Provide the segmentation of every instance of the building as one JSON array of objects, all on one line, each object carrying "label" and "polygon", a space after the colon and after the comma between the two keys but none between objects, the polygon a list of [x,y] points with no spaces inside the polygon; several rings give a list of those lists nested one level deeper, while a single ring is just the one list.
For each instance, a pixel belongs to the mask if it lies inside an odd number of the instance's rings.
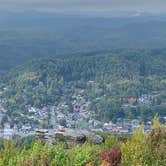
[{"label": "building", "polygon": [[8,140],[12,140],[13,136],[13,132],[14,134],[13,129],[8,128],[4,128],[3,131],[3,138]]}]

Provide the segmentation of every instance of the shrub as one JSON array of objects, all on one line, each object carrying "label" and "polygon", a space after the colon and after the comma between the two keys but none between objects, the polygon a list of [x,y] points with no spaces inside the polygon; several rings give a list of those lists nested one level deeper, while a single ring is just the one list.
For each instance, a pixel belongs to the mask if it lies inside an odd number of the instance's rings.
[{"label": "shrub", "polygon": [[127,140],[128,141],[121,144],[122,158],[122,164],[124,164],[126,166],[135,166],[137,164],[146,165],[149,157],[149,148],[147,142],[147,138],[145,134],[143,134],[143,132],[142,128],[141,128],[134,132],[134,133],[132,138]]},{"label": "shrub", "polygon": [[110,150],[113,146],[118,145],[118,138],[115,136],[108,136],[105,141],[104,146],[104,147],[108,149],[109,148]]},{"label": "shrub", "polygon": [[151,151],[151,156],[153,156],[154,160],[154,162],[152,162],[157,164],[155,165],[159,164],[157,165],[162,165],[166,164],[166,130],[163,128],[159,128],[157,129],[153,129],[148,138],[149,148]]},{"label": "shrub", "polygon": [[92,162],[95,164],[100,163],[101,160],[96,157],[96,154],[101,151],[100,146],[98,145],[93,145],[85,144],[81,146],[79,145],[78,145],[69,151],[68,153],[70,160],[70,165],[73,166],[84,166],[89,163]]},{"label": "shrub", "polygon": [[118,166],[121,162],[121,155],[122,155],[121,151],[119,147],[115,147],[110,150],[106,150],[96,156],[103,160],[107,161],[111,166]]}]

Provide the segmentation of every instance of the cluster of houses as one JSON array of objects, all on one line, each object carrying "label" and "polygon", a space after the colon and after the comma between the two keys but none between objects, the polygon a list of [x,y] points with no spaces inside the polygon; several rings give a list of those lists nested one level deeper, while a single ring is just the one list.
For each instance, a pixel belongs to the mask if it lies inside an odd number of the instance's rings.
[{"label": "cluster of houses", "polygon": [[[132,134],[136,129],[140,128],[142,124],[141,125],[141,120],[139,119],[135,119],[131,120],[127,119],[117,119],[117,122],[116,123],[112,123],[111,121],[108,123],[104,123],[103,127],[104,131],[107,131],[108,133],[115,134]],[[151,132],[152,128],[152,122],[150,121],[143,125],[144,127],[144,132],[148,133]]]},{"label": "cluster of houses", "polygon": [[29,114],[31,115],[31,119],[38,120],[47,120],[49,117],[49,112],[50,110],[46,107],[40,108],[42,109],[31,107],[28,109]]},{"label": "cluster of houses", "polygon": [[[16,123],[11,128],[10,122],[6,123],[1,129],[0,133],[0,137],[7,139],[13,139],[16,135],[20,137],[24,137],[35,134],[36,129],[49,129],[54,130],[73,129],[77,130],[84,129],[90,131],[98,131],[107,132],[111,134],[132,134],[134,130],[141,126],[141,120],[139,117],[136,119],[117,119],[115,124],[114,122],[105,123],[95,119],[93,115],[90,107],[92,103],[87,99],[85,99],[84,94],[84,89],[76,89],[75,90],[71,97],[71,102],[72,110],[69,111],[69,104],[63,101],[58,103],[53,106],[46,106],[42,108],[37,108],[29,106],[27,108],[28,110],[26,115],[28,121],[19,127]],[[134,98],[128,98],[126,103],[122,105],[122,109],[126,110],[130,107],[137,108],[137,104],[144,104],[151,103],[154,98],[154,95],[141,95],[138,99]],[[5,115],[6,111],[1,105],[5,102],[4,99],[0,99],[0,123],[4,115]],[[144,131],[148,133],[151,131],[152,122],[150,121],[144,125]],[[94,81],[90,81],[86,84],[90,85],[94,85],[95,83]],[[166,123],[166,116],[164,120]],[[25,116],[23,113],[22,116]]]},{"label": "cluster of houses", "polygon": [[[117,135],[128,135],[132,134],[135,130],[141,127],[141,120],[137,119],[130,120],[128,119],[117,119],[117,121],[118,122],[114,123],[110,121],[109,123],[104,123],[94,119],[92,119],[87,122],[87,126],[86,128],[74,127],[76,128],[71,127],[58,125],[54,128],[50,129],[34,128],[29,124],[22,126],[21,130],[15,127],[12,128],[11,129],[9,124],[4,126],[4,128],[0,130],[0,137],[6,139],[10,140],[12,139],[25,137],[36,134],[36,132],[43,132],[46,130],[52,133],[59,132],[57,133],[62,132],[60,133],[66,132],[71,133],[69,132],[71,129],[76,132],[83,130],[89,132],[106,132],[110,134]],[[152,128],[152,123],[153,122],[149,121],[147,123],[143,125],[143,128],[144,132],[149,133],[151,132]],[[166,123],[166,116],[165,118],[164,117]]]}]

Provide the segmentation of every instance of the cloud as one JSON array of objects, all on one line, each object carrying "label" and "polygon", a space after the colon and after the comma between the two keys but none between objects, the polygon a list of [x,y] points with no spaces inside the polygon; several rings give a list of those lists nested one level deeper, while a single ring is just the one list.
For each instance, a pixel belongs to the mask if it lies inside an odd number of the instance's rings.
[{"label": "cloud", "polygon": [[27,10],[48,11],[97,11],[125,11],[138,10],[142,9],[146,11],[152,11],[157,12],[166,10],[166,0],[0,0],[0,10]]}]

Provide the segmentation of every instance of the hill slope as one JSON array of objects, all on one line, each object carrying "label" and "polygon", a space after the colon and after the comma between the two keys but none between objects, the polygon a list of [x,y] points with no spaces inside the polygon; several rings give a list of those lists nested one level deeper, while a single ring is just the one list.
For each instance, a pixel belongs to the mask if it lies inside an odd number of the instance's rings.
[{"label": "hill slope", "polygon": [[17,68],[9,73],[1,82],[2,95],[7,101],[4,107],[8,110],[9,114],[13,114],[21,112],[27,113],[27,106],[31,106],[41,108],[44,106],[55,105],[58,103],[65,102],[70,105],[72,101],[72,96],[79,90],[83,90],[83,94],[81,94],[86,100],[91,102],[91,110],[96,113],[96,117],[104,119],[115,119],[118,117],[129,116],[129,112],[124,116],[124,111],[121,106],[126,103],[129,98],[139,98],[143,95],[148,95],[155,99],[144,105],[138,105],[136,112],[132,111],[132,117],[141,116],[146,119],[150,118],[157,113],[164,116],[166,114],[164,105],[166,94],[166,60],[165,51],[161,50],[154,50],[148,51],[142,50],[128,51],[120,50],[115,53],[111,53],[88,56],[77,57],[73,57],[62,59],[45,59],[31,62]]},{"label": "hill slope", "polygon": [[151,16],[129,17],[115,17],[83,16],[57,14],[35,13],[31,13],[0,13],[0,73],[3,73],[16,66],[25,63],[25,62],[33,59],[53,57],[60,57],[63,55],[69,55],[74,54],[79,56],[79,54],[107,50],[122,48],[166,48],[165,39],[166,34],[165,31],[166,27],[165,16]]}]

